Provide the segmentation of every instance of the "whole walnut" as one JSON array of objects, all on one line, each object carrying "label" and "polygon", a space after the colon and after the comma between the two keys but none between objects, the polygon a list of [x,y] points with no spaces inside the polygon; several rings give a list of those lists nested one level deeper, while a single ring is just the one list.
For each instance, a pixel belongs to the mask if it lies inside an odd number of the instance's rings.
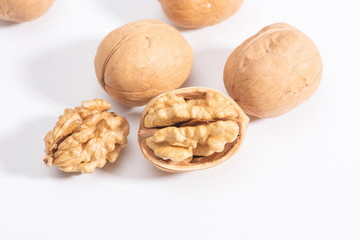
[{"label": "whole walnut", "polygon": [[22,22],[31,21],[43,15],[53,4],[54,0],[0,0],[0,19],[3,20],[15,22]]},{"label": "whole walnut", "polygon": [[269,118],[279,116],[289,111],[302,103],[312,95],[318,87],[321,79],[323,66],[319,51],[313,41],[298,29],[285,23],[278,23],[265,27],[238,47],[234,51],[227,60],[224,71],[224,80],[225,86],[229,94],[240,106],[244,111],[250,115],[261,118]]},{"label": "whole walnut", "polygon": [[199,28],[216,24],[221,22],[225,20],[237,12],[243,4],[243,0],[198,0],[194,1],[184,0],[159,0],[164,11],[168,18],[176,24],[182,27],[187,28]]},{"label": "whole walnut", "polygon": [[154,97],[160,94],[180,87],[187,79],[191,71],[193,60],[193,53],[191,47],[182,35],[174,28],[160,21],[154,20],[143,20],[127,24],[113,31],[105,37],[98,48],[95,59],[95,68],[98,80],[107,93],[122,103],[129,106],[139,106],[145,104]]}]

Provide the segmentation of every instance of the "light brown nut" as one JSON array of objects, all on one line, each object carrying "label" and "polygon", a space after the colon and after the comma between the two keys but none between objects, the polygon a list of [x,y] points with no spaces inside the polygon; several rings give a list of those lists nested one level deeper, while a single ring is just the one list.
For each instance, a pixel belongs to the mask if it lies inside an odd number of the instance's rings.
[{"label": "light brown nut", "polygon": [[145,108],[142,115],[138,135],[138,139],[140,147],[144,155],[153,165],[162,170],[172,172],[178,172],[198,170],[215,166],[223,162],[232,156],[240,146],[244,139],[249,119],[237,104],[229,97],[212,89],[197,87],[193,87],[174,90],[159,96],[150,101]]},{"label": "light brown nut", "polygon": [[218,121],[196,126],[180,127],[167,127],[156,131],[154,135],[146,139],[146,145],[153,150],[155,155],[165,160],[170,160],[176,162],[180,162],[182,161],[189,162],[193,161],[193,156],[209,156],[217,152],[222,152],[224,149],[226,144],[235,141],[239,132],[239,126],[236,122],[227,120],[229,121]]},{"label": "light brown nut", "polygon": [[154,97],[160,94],[180,87],[187,79],[191,71],[193,60],[193,55],[191,47],[181,34],[174,28],[158,20],[143,20],[127,24],[113,31],[105,37],[98,48],[95,60],[95,67],[98,80],[107,93],[125,105],[134,106],[144,105]]},{"label": "light brown nut", "polygon": [[285,23],[278,23],[266,27],[237,47],[227,60],[224,71],[224,80],[225,86],[229,94],[240,106],[244,111],[250,115],[263,118],[277,117],[289,111],[302,103],[312,95],[318,87],[321,79],[323,66],[319,51],[313,41],[298,29]]},{"label": "light brown nut", "polygon": [[68,172],[73,172],[90,173],[94,171],[96,167],[102,168],[106,163],[106,159],[112,163],[116,161],[121,149],[127,145],[127,137],[129,133],[129,125],[126,119],[108,111],[112,107],[109,103],[100,99],[95,99],[91,101],[84,101],[81,107],[77,107],[73,109],[65,109],[64,114],[60,117],[53,130],[49,131],[45,137],[45,151],[46,155],[43,160],[47,166],[56,166],[63,171]]},{"label": "light brown nut", "polygon": [[25,22],[34,20],[41,16],[51,7],[55,0],[0,0],[0,19],[3,20],[15,22]]},{"label": "light brown nut", "polygon": [[159,0],[164,11],[168,18],[176,24],[182,27],[187,28],[199,28],[216,24],[221,22],[225,20],[237,12],[243,4],[243,0],[199,0],[195,1],[183,0]]}]

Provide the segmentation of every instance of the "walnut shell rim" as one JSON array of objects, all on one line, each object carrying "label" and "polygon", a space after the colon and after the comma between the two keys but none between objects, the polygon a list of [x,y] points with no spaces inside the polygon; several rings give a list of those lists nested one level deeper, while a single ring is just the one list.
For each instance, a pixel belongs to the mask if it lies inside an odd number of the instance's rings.
[{"label": "walnut shell rim", "polygon": [[[184,172],[207,169],[208,168],[214,167],[226,161],[234,154],[235,154],[245,139],[249,118],[238,105],[235,101],[228,96],[216,90],[203,87],[190,87],[186,88],[182,88],[170,91],[154,98],[147,104],[142,113],[138,133],[138,144],[145,158],[152,164],[159,169],[163,171],[175,173],[178,172]],[[233,104],[238,113],[238,117],[234,120],[239,126],[239,133],[236,140],[233,142],[226,144],[224,151],[210,155],[212,156],[205,157],[208,161],[201,163],[187,163],[175,164],[170,161],[164,160],[156,156],[153,151],[146,145],[145,140],[155,132],[154,128],[146,128],[144,125],[144,119],[152,105],[162,96],[170,92],[180,96],[185,96],[195,100],[197,96],[201,96],[210,91],[219,93]]]}]

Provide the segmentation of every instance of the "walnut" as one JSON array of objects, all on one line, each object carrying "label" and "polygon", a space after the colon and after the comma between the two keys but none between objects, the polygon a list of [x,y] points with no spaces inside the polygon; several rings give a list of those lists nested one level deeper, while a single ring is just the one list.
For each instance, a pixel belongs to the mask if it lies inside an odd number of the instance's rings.
[{"label": "walnut", "polygon": [[184,162],[189,162],[193,161],[193,156],[209,156],[217,152],[222,152],[224,149],[226,144],[235,141],[239,132],[239,125],[233,121],[218,121],[207,124],[200,125],[192,127],[167,127],[156,131],[154,135],[146,139],[147,146],[154,151],[155,155],[165,160],[169,160],[177,162],[186,161]]},{"label": "walnut", "polygon": [[176,24],[182,27],[187,28],[199,28],[216,24],[221,22],[232,16],[234,14],[239,10],[243,3],[243,0],[198,0],[194,1],[184,0],[159,0],[160,3],[164,11],[168,18]]},{"label": "walnut", "polygon": [[312,40],[299,30],[294,27],[284,23],[278,23],[266,27],[237,47],[228,59],[224,71],[224,83],[229,94],[240,106],[244,111],[250,115],[262,118],[267,118],[279,116],[289,111],[302,103],[312,95],[318,87],[322,76],[322,60],[318,49]]},{"label": "walnut", "polygon": [[204,98],[184,100],[184,97],[180,97],[173,93],[169,93],[159,97],[158,99],[150,109],[144,119],[144,124],[146,128],[168,126],[180,122],[188,121],[196,119],[204,121],[210,121],[214,119],[220,119],[235,118],[238,114],[236,109],[233,105],[231,101],[229,101],[222,95],[216,92],[209,91],[204,96]]},{"label": "walnut", "polygon": [[53,130],[49,131],[45,137],[45,151],[46,155],[43,160],[47,166],[56,166],[63,171],[68,172],[73,172],[90,173],[94,171],[96,167],[102,168],[106,163],[106,159],[112,163],[116,161],[121,149],[127,145],[127,137],[129,133],[129,125],[126,119],[111,112],[106,112],[112,107],[109,103],[100,99],[95,99],[91,101],[84,101],[81,106],[73,109],[65,109],[63,115],[59,117],[59,120]]},{"label": "walnut", "polygon": [[138,139],[140,147],[145,157],[155,166],[162,170],[172,172],[190,171],[203,169],[215,166],[225,161],[237,151],[244,139],[249,119],[237,104],[230,98],[217,91],[206,88],[184,88],[182,89],[174,90],[159,96],[150,101],[143,112],[138,133]]},{"label": "walnut", "polygon": [[95,68],[97,77],[99,82],[106,92],[121,103],[130,106],[137,106],[144,105],[156,96],[163,93],[180,87],[186,80],[191,72],[193,60],[193,53],[191,47],[181,33],[174,28],[158,20],[142,20],[127,24],[111,32],[103,39],[98,48],[95,58]]},{"label": "walnut", "polygon": [[51,7],[55,0],[2,0],[0,3],[0,19],[3,20],[15,22],[25,22],[34,20],[41,16]]}]

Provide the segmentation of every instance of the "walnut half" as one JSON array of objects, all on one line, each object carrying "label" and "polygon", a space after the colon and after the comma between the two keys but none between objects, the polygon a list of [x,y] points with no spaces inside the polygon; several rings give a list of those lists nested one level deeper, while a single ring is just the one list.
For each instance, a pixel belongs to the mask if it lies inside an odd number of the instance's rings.
[{"label": "walnut half", "polygon": [[129,125],[126,119],[108,111],[112,107],[109,103],[100,99],[95,99],[91,101],[84,101],[81,106],[73,109],[65,109],[64,114],[59,117],[59,120],[53,130],[49,131],[45,137],[45,151],[46,155],[43,160],[47,166],[56,166],[63,171],[68,172],[73,172],[90,173],[94,171],[96,167],[102,168],[106,163],[106,161],[115,162],[122,148],[126,146],[127,142],[127,137],[129,133]]},{"label": "walnut half", "polygon": [[249,119],[237,104],[230,98],[221,93],[211,89],[205,88],[193,87],[174,90],[159,96],[150,101],[143,112],[138,133],[138,140],[142,151],[144,155],[153,165],[162,170],[172,172],[190,171],[203,169],[215,166],[225,161],[237,151],[244,139]]}]

